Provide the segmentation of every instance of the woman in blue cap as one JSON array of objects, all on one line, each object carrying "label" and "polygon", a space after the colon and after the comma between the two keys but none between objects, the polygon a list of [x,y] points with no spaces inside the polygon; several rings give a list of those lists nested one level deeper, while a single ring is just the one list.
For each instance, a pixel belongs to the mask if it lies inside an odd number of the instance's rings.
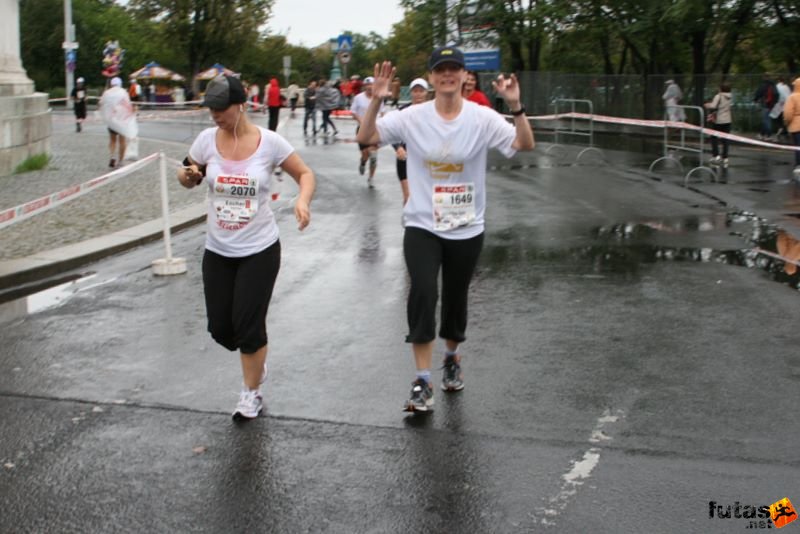
[{"label": "woman in blue cap", "polygon": [[411,282],[407,305],[409,332],[405,340],[412,344],[416,367],[416,376],[405,409],[411,412],[429,412],[433,406],[433,391],[430,378],[436,330],[435,310],[438,298],[438,274],[442,275],[441,320],[438,334],[446,344],[441,388],[449,392],[460,391],[464,387],[459,346],[466,338],[468,288],[483,245],[487,151],[493,147],[509,158],[520,150],[534,149],[533,133],[520,100],[520,90],[516,77],[500,75],[493,83],[496,92],[505,99],[513,117],[513,125],[492,109],[463,99],[462,88],[467,73],[462,52],[458,48],[446,46],[435,49],[429,59],[429,81],[436,95],[433,100],[376,119],[383,99],[387,95],[395,70],[389,61],[375,65],[373,95],[357,135],[358,142],[364,144],[405,142],[407,146],[407,170],[410,195],[405,207],[404,255]]}]

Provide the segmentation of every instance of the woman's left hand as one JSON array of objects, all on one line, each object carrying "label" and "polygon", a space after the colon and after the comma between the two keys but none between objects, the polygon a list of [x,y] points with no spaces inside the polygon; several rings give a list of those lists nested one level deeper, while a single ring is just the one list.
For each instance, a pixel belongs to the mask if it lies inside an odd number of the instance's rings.
[{"label": "woman's left hand", "polygon": [[516,77],[513,73],[506,79],[503,74],[499,74],[497,78],[492,83],[494,90],[498,96],[502,97],[507,103],[518,103],[520,100],[520,88]]},{"label": "woman's left hand", "polygon": [[294,209],[296,218],[298,222],[298,229],[302,231],[307,227],[310,222],[310,211],[308,203],[298,198],[295,203]]}]

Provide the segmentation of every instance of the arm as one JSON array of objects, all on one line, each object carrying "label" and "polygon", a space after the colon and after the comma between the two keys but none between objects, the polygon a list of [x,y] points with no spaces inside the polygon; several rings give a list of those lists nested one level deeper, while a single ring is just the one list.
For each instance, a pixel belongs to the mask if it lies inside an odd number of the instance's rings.
[{"label": "arm", "polygon": [[384,97],[390,94],[389,85],[395,74],[395,69],[389,61],[385,61],[381,64],[375,64],[374,71],[373,96],[365,113],[360,122],[360,128],[356,138],[359,143],[372,145],[380,143],[380,138],[375,125],[378,114],[382,106]]},{"label": "arm", "polygon": [[[503,98],[512,113],[521,109],[522,107],[520,100],[520,89],[516,76],[512,73],[507,80],[501,73],[495,82],[493,80],[493,86],[497,95]],[[523,113],[513,117],[516,133],[516,137],[512,145],[515,150],[520,151],[532,150],[535,146],[534,136],[530,124],[526,115]]]},{"label": "arm", "polygon": [[296,152],[294,152],[282,162],[281,166],[297,183],[300,190],[294,208],[295,215],[301,231],[309,225],[310,221],[310,205],[315,189],[315,178],[313,173]]},{"label": "arm", "polygon": [[795,108],[797,100],[790,95],[786,102],[784,106],[783,113],[783,117],[784,125],[788,127],[792,120],[796,112]]}]

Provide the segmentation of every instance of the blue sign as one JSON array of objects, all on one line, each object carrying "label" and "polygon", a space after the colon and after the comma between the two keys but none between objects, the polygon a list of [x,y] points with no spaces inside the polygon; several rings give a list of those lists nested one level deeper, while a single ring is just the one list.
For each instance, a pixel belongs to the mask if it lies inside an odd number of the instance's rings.
[{"label": "blue sign", "polygon": [[76,50],[70,49],[65,52],[65,57],[66,67],[69,72],[74,72],[76,67],[77,55]]},{"label": "blue sign", "polygon": [[481,71],[500,71],[500,49],[488,49],[476,51],[464,50],[465,65],[468,70]]},{"label": "blue sign", "polygon": [[339,35],[337,40],[338,46],[337,52],[350,52],[352,49],[352,36],[343,34]]}]

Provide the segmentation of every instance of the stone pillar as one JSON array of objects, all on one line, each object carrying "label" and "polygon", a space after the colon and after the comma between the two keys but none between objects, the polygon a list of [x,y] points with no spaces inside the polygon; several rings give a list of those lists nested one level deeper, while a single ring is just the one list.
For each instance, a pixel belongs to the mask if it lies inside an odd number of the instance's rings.
[{"label": "stone pillar", "polygon": [[27,76],[21,62],[19,31],[19,0],[0,0],[0,69],[0,176],[10,175],[17,165],[32,155],[50,152],[51,121],[47,94],[34,92],[34,84]]}]

